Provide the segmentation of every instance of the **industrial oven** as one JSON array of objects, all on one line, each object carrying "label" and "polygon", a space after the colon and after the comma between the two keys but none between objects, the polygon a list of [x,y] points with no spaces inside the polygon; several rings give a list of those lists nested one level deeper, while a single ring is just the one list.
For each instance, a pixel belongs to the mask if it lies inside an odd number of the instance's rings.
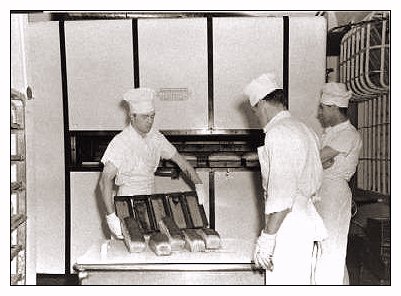
[{"label": "industrial oven", "polygon": [[[62,233],[56,240],[62,247],[54,249],[46,237],[38,237],[38,272],[53,269],[45,264],[65,267],[66,272],[79,273],[83,284],[103,284],[112,271],[119,270],[122,280],[108,283],[128,283],[133,277],[123,275],[134,271],[138,276],[135,284],[150,283],[148,273],[158,280],[152,283],[175,283],[168,274],[181,273],[181,283],[264,284],[264,275],[253,271],[250,262],[254,242],[261,229],[263,197],[256,148],[263,144],[264,135],[246,103],[242,90],[248,82],[265,72],[275,72],[288,97],[288,107],[291,113],[320,133],[320,126],[316,118],[320,88],[325,81],[326,55],[326,18],[313,16],[262,16],[220,17],[211,15],[199,17],[137,17],[118,19],[82,20],[68,19],[56,22],[36,23],[28,28],[32,46],[32,65],[39,69],[31,78],[36,87],[37,106],[35,112],[35,118],[45,118],[46,106],[52,106],[54,126],[49,131],[53,136],[51,144],[62,172],[60,176],[50,176],[64,181],[64,184],[53,183],[52,192],[65,192],[64,214],[54,216],[66,219],[47,226],[50,233]],[[152,88],[157,92],[155,125],[175,146],[196,169],[207,189],[209,198],[203,206],[209,227],[216,229],[222,238],[223,248],[218,252],[171,256],[162,260],[153,254],[134,255],[125,253],[122,241],[108,241],[109,257],[103,258],[100,253],[101,247],[110,237],[104,219],[105,214],[97,184],[102,169],[100,159],[109,142],[126,124],[125,113],[120,104],[123,92],[131,86]],[[157,169],[154,194],[191,190],[173,164],[163,160]],[[44,188],[37,190],[43,198],[43,202],[56,203],[55,197]],[[40,208],[37,224],[46,224],[51,214]],[[37,161],[46,159],[45,150],[37,154]],[[51,84],[47,84],[44,73],[50,73]],[[47,124],[38,119],[35,124],[39,128]],[[60,128],[65,130],[63,136],[58,132]],[[59,267],[52,273],[62,273]],[[84,279],[93,272],[96,276]],[[60,248],[65,254],[56,253]]]}]

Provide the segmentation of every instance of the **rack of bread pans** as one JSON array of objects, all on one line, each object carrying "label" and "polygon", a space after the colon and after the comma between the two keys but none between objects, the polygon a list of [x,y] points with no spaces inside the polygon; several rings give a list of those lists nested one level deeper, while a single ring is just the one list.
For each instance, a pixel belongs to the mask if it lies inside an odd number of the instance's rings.
[{"label": "rack of bread pans", "polygon": [[[137,229],[136,233],[140,236],[150,236],[150,240],[163,232],[160,228],[160,222],[166,218],[174,224],[177,231],[182,233],[183,238],[191,245],[190,238],[194,232],[202,234],[205,239],[205,248],[194,249],[200,251],[206,250],[208,245],[213,245],[214,250],[220,246],[220,238],[217,232],[208,228],[208,221],[203,206],[199,204],[197,195],[195,191],[189,191],[185,192],[178,192],[147,195],[121,196],[115,196],[114,201],[117,215],[123,223],[129,219],[134,221]],[[216,238],[219,239],[217,243],[208,244],[208,238],[212,238],[216,243]],[[143,251],[140,247],[132,251],[128,246],[129,251],[136,252]],[[193,247],[188,247],[187,250],[194,251]],[[171,252],[167,251],[166,256]],[[128,238],[124,237],[125,241]]]}]

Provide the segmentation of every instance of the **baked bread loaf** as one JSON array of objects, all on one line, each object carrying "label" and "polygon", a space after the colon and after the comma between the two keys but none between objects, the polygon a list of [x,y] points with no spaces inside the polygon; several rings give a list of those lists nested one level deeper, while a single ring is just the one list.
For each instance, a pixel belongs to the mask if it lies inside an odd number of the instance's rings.
[{"label": "baked bread loaf", "polygon": [[122,232],[124,239],[124,241],[130,253],[137,252],[141,252],[146,248],[146,244],[142,229],[134,217],[131,216],[129,217],[124,218],[121,228],[122,228]]},{"label": "baked bread loaf", "polygon": [[171,253],[171,246],[169,242],[169,239],[166,234],[159,232],[155,232],[157,233],[153,233],[150,235],[149,244],[150,249],[157,255],[159,256],[163,256],[170,255]]},{"label": "baked bread loaf", "polygon": [[197,229],[196,232],[200,235],[204,242],[206,247],[206,249],[217,249],[221,247],[221,240],[219,234],[213,229],[208,228],[204,228],[202,229]]},{"label": "baked bread loaf", "polygon": [[182,232],[184,233],[185,241],[185,248],[192,252],[200,252],[205,251],[206,248],[205,243],[202,238],[196,231],[195,229],[186,229]]},{"label": "baked bread loaf", "polygon": [[185,240],[184,236],[182,232],[171,217],[169,216],[165,216],[159,221],[158,225],[161,233],[164,233],[168,237],[171,247],[172,251],[176,251],[181,249],[183,248],[185,244]]}]

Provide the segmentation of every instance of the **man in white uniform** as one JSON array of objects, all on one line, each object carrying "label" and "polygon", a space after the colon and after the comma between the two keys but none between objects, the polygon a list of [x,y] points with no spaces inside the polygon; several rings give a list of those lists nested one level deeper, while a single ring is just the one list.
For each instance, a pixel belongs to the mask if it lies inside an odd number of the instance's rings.
[{"label": "man in white uniform", "polygon": [[277,84],[273,74],[265,74],[254,80],[245,88],[244,92],[248,97],[253,110],[264,128],[265,136],[265,145],[258,148],[258,152],[261,169],[265,201],[265,226],[257,240],[254,255],[255,266],[267,269],[266,279],[267,285],[306,285],[313,284],[312,263],[312,255],[314,248],[314,242],[319,241],[325,238],[325,229],[323,223],[314,206],[311,199],[318,191],[321,183],[322,173],[322,166],[319,155],[319,143],[316,134],[305,125],[293,117],[284,107],[284,96],[283,91]]},{"label": "man in white uniform", "polygon": [[129,114],[130,122],[120,133],[115,136],[109,144],[101,160],[104,165],[104,168],[99,183],[100,188],[107,212],[106,219],[110,230],[113,236],[119,239],[123,238],[121,230],[120,220],[115,213],[113,198],[113,182],[118,186],[117,195],[147,195],[152,194],[154,182],[154,174],[158,166],[160,159],[169,159],[175,162],[183,172],[194,185],[200,203],[204,202],[206,194],[201,180],[191,165],[179,154],[174,146],[157,130],[152,128],[155,116],[154,101],[155,92],[153,90],[144,88],[130,89],[122,98],[129,104]]},{"label": "man in white uniform", "polygon": [[316,207],[323,220],[328,232],[328,239],[322,243],[322,255],[317,266],[316,283],[324,285],[342,285],[344,277],[345,264],[348,234],[351,216],[351,211],[352,195],[349,187],[348,182],[355,172],[358,162],[358,158],[362,145],[362,140],[358,132],[350,122],[347,115],[348,103],[352,93],[346,89],[345,84],[331,82],[325,84],[322,90],[321,101],[318,112],[318,118],[322,125],[325,129],[321,141],[321,157],[324,169],[322,187],[319,195],[321,200],[316,203]]}]

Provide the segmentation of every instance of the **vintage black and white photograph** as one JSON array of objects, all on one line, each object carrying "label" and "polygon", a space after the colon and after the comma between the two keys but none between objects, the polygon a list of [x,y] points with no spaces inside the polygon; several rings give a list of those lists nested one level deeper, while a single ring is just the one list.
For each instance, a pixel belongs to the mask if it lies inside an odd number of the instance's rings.
[{"label": "vintage black and white photograph", "polygon": [[391,137],[390,54],[391,10],[10,10],[10,265],[10,286],[265,286],[391,286]]}]

